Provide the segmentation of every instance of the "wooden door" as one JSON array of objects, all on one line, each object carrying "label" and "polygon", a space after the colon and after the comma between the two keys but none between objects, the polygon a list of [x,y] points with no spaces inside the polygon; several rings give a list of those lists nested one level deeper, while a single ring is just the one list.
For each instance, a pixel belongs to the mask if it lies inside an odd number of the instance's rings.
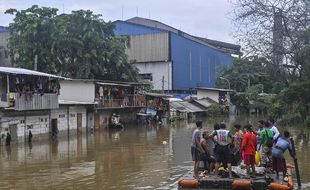
[{"label": "wooden door", "polygon": [[99,130],[100,128],[100,120],[99,113],[94,113],[94,123],[95,127],[94,125],[95,129],[95,130]]},{"label": "wooden door", "polygon": [[77,132],[81,133],[82,131],[82,113],[77,113]]}]

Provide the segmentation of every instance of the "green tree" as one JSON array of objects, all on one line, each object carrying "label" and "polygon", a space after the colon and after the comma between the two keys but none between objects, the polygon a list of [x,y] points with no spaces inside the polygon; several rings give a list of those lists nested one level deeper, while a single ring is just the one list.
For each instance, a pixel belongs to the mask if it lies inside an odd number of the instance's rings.
[{"label": "green tree", "polygon": [[128,59],[125,53],[126,37],[118,37],[114,35],[114,27],[113,23],[104,21],[100,15],[95,15],[92,11],[86,10],[72,11],[72,14],[65,14],[57,15],[58,10],[54,8],[40,7],[35,5],[25,10],[18,11],[15,9],[9,9],[5,13],[15,15],[14,22],[9,25],[13,32],[10,38],[8,46],[13,63],[22,67],[32,69],[34,68],[34,61],[37,57],[37,67],[39,71],[47,72],[73,78],[91,78],[111,80],[133,81],[137,80],[138,73],[136,68]]},{"label": "green tree", "polygon": [[[262,91],[267,92],[271,92],[273,87],[272,84],[272,79],[266,66],[269,63],[266,59],[254,56],[250,56],[252,57],[238,58],[234,59],[234,61],[232,65],[221,67],[219,70],[219,76],[226,78],[230,81],[231,88],[239,92],[245,92],[250,86],[255,85],[262,85]],[[218,87],[227,88],[227,83],[219,77],[216,82]]]}]

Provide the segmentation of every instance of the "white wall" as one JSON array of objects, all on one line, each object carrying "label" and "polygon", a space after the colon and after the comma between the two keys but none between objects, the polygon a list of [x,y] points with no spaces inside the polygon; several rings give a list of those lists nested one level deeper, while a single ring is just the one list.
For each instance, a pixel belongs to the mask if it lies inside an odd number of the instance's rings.
[{"label": "white wall", "polygon": [[5,128],[9,128],[10,124],[11,125],[17,124],[17,137],[21,139],[23,139],[25,135],[28,137],[28,132],[30,129],[33,135],[45,134],[49,132],[49,115],[47,112],[39,114],[32,114],[36,112],[27,111],[26,117],[22,114],[25,112],[20,113],[19,115],[5,116],[1,118],[1,122],[0,129],[1,132],[4,132]]},{"label": "white wall", "polygon": [[151,63],[136,63],[135,65],[138,69],[140,74],[146,74],[150,73],[152,74],[152,78],[153,90],[162,90],[162,79],[164,75],[164,90],[172,90],[172,63],[170,62],[153,62]]},{"label": "white wall", "polygon": [[219,91],[210,90],[204,89],[197,89],[197,99],[202,99],[207,97],[210,98],[216,102],[219,103]]},{"label": "white wall", "polygon": [[60,87],[61,85],[59,100],[71,101],[86,102],[94,102],[95,96],[95,87],[94,82],[90,82],[73,80],[63,80],[61,81],[60,82]]},{"label": "white wall", "polygon": [[67,131],[68,129],[68,106],[69,106],[69,130],[76,130],[77,128],[77,113],[82,113],[82,128],[86,128],[87,121],[86,120],[86,107],[84,106],[78,106],[63,105],[58,109],[51,110],[51,119],[57,119],[58,129],[60,131]]},{"label": "white wall", "polygon": [[[39,135],[48,135],[50,131],[50,123],[52,119],[57,119],[58,128],[59,132],[67,132],[68,128],[68,121],[67,106],[62,106],[58,109],[54,109],[50,111],[47,111],[39,113],[36,111],[27,111],[26,115],[25,117],[24,112],[12,112],[11,114],[7,114],[1,117],[0,128],[0,134],[4,133],[6,128],[9,128],[10,125],[17,125],[17,136],[21,142],[25,138],[25,134],[27,138],[30,129],[33,135],[33,138],[35,138]],[[82,113],[82,127],[83,131],[87,125],[86,106],[69,106],[69,130],[77,130],[77,113]]]}]

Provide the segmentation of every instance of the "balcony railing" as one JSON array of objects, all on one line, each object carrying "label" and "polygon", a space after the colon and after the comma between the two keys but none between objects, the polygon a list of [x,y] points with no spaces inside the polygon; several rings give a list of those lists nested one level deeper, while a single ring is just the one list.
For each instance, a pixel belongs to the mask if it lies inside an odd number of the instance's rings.
[{"label": "balcony railing", "polygon": [[97,100],[98,102],[98,107],[103,108],[121,108],[138,107],[145,107],[146,105],[146,101],[145,96],[139,95],[127,95],[126,97],[122,98],[115,99]]},{"label": "balcony railing", "polygon": [[8,103],[8,107],[12,107],[16,110],[22,111],[23,110],[33,110],[50,109],[54,109],[59,108],[58,97],[58,95],[53,93],[49,94],[30,94],[26,95],[26,94],[13,93],[9,93]]}]

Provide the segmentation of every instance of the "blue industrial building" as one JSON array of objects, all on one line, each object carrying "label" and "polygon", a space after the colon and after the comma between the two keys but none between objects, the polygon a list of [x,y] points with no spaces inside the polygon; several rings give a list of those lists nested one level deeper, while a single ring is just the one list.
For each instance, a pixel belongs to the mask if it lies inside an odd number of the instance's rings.
[{"label": "blue industrial building", "polygon": [[155,90],[167,90],[182,91],[192,89],[198,87],[215,87],[216,71],[218,66],[231,64],[233,59],[231,54],[240,55],[240,46],[223,42],[198,37],[190,35],[160,22],[148,19],[137,17],[124,21],[114,21],[116,35],[124,35],[129,36],[129,45],[126,51],[129,58],[135,60],[141,76],[152,81]]}]

